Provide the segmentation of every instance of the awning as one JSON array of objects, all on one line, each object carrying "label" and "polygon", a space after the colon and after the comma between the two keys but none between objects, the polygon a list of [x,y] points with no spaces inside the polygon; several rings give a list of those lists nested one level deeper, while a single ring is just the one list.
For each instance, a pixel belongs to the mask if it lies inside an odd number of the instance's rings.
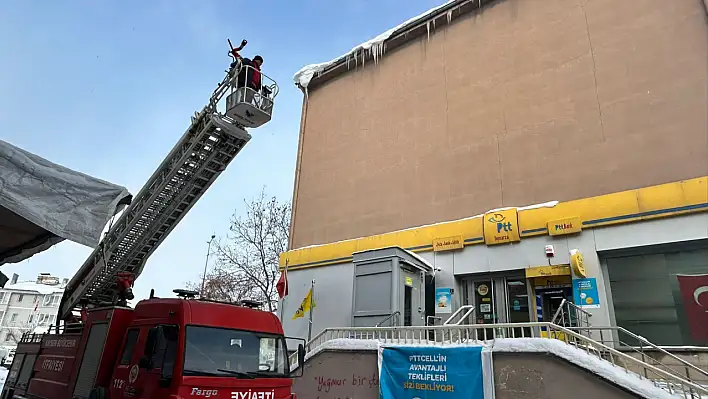
[{"label": "awning", "polygon": [[20,262],[66,239],[91,247],[98,246],[101,233],[111,217],[132,201],[132,197],[126,188],[83,174],[53,163],[5,142],[0,139],[0,265]]}]

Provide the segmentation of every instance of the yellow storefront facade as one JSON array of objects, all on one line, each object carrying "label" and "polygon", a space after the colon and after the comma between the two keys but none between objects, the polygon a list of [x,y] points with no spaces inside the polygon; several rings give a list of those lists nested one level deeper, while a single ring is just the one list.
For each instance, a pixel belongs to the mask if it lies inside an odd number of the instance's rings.
[{"label": "yellow storefront facade", "polygon": [[[695,277],[693,283],[701,284],[700,276],[708,274],[708,176],[566,202],[553,202],[492,210],[476,216],[367,237],[291,250],[280,255],[280,266],[288,271],[290,294],[281,305],[286,333],[305,337],[307,318],[293,320],[288,316],[295,311],[314,282],[316,307],[312,320],[314,334],[328,327],[358,326],[391,316],[391,306],[382,306],[379,313],[369,305],[367,313],[358,308],[362,297],[386,297],[386,288],[360,283],[361,266],[381,257],[381,249],[394,248],[403,252],[398,257],[401,264],[422,262],[415,270],[421,270],[421,284],[405,290],[405,317],[396,322],[400,325],[424,325],[437,323],[462,305],[476,308],[472,319],[477,323],[549,321],[563,300],[576,304],[592,315],[593,325],[621,325],[664,345],[704,345],[708,343],[698,331],[703,321],[693,318],[692,304],[684,300],[686,284],[677,281],[683,275]],[[353,314],[366,314],[369,321],[361,323]],[[697,306],[708,306],[708,298],[698,298]],[[434,308],[423,306],[432,297],[438,305]],[[440,305],[438,299],[444,297],[450,302]],[[375,252],[380,255],[361,258]]]}]

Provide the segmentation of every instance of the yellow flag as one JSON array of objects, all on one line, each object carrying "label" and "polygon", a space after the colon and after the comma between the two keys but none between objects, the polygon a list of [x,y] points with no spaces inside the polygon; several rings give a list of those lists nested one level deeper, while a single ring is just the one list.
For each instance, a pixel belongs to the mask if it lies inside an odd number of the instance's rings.
[{"label": "yellow flag", "polygon": [[292,318],[292,320],[299,318],[304,317],[306,312],[310,311],[311,307],[314,308],[316,305],[312,297],[313,289],[312,291],[312,287],[308,292],[306,296]]}]

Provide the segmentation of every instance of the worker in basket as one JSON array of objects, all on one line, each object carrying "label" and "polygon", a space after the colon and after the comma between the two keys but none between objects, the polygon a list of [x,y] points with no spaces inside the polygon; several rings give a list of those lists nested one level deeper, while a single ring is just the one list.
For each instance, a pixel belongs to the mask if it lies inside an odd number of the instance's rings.
[{"label": "worker in basket", "polygon": [[240,59],[241,67],[237,79],[237,89],[245,87],[253,90],[245,90],[245,101],[251,103],[253,99],[253,94],[261,92],[264,97],[268,98],[271,93],[271,89],[266,86],[262,86],[261,71],[261,67],[263,63],[263,57],[257,54],[253,59],[243,58],[238,52],[244,48],[248,41],[244,39],[238,48],[231,48],[230,55],[234,60],[231,64],[232,69],[238,66]]}]

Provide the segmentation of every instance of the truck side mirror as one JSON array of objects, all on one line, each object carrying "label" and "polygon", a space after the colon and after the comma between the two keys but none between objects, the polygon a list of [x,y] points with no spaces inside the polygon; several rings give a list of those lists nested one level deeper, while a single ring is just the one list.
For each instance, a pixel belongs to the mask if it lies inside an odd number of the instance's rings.
[{"label": "truck side mirror", "polygon": [[305,359],[305,349],[303,344],[299,344],[298,347],[297,355],[298,361],[298,367],[302,368],[304,367]]}]

